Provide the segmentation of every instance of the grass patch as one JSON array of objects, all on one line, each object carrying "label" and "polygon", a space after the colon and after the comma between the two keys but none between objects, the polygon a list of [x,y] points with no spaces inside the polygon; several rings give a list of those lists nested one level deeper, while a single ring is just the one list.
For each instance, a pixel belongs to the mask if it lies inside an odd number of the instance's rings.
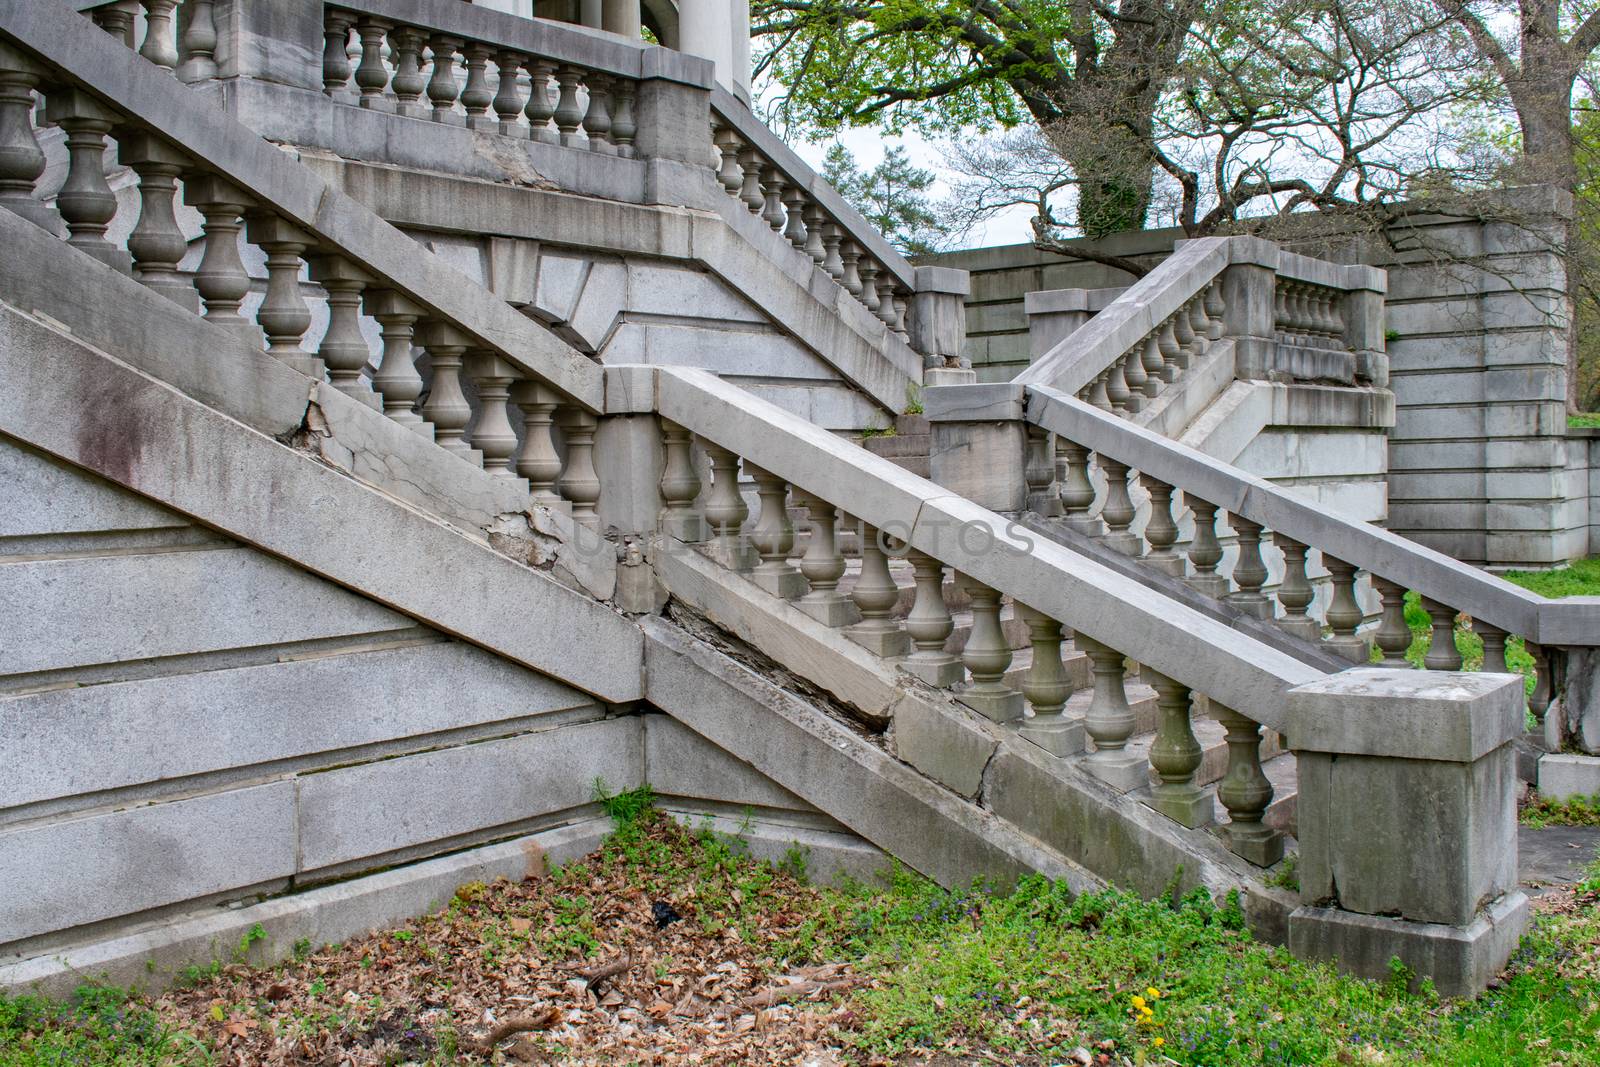
[{"label": "grass patch", "polygon": [[1522,824],[1535,828],[1551,826],[1600,826],[1600,795],[1587,797],[1573,796],[1564,801],[1553,801],[1535,796],[1523,807],[1519,815]]},{"label": "grass patch", "polygon": [[[1432,620],[1421,604],[1420,594],[1408,590],[1404,599],[1406,624],[1413,635],[1404,657],[1410,665],[1418,669],[1424,669],[1424,661],[1433,639]],[[1470,618],[1458,614],[1453,627],[1453,640],[1463,661],[1463,669],[1474,672],[1483,668],[1483,642],[1481,636],[1473,632]],[[1522,639],[1516,636],[1508,636],[1505,655],[1508,669],[1524,676],[1525,691],[1531,696],[1537,680],[1537,667],[1532,655],[1527,652]],[[1371,657],[1372,663],[1380,662],[1382,651],[1374,646]]]},{"label": "grass patch", "polygon": [[1511,571],[1502,575],[1505,579],[1546,598],[1556,599],[1574,596],[1600,596],[1600,557],[1590,557],[1576,562],[1570,566],[1546,571]]},{"label": "grass patch", "polygon": [[[1071,1062],[1081,1048],[1117,1065],[1398,1064],[1515,1067],[1600,1064],[1600,862],[1570,909],[1540,917],[1497,988],[1474,1002],[1444,1002],[1397,967],[1388,982],[1354,980],[1251,939],[1236,899],[1213,901],[1202,891],[1147,900],[1117,890],[1078,896],[1039,876],[1026,878],[1012,891],[946,890],[899,868],[879,883],[820,889],[749,855],[740,836],[683,827],[633,795],[600,791],[618,827],[598,851],[537,881],[464,885],[445,909],[393,931],[315,951],[270,969],[231,964],[203,985],[150,1001],[115,990],[85,990],[66,1004],[0,997],[0,1067],[196,1067],[211,1063],[301,1062],[414,1063],[435,1067],[518,1062],[790,1064],[825,1054],[843,1064],[979,1061],[1030,1066]],[[560,1026],[526,1035],[488,1055],[473,1047],[486,1017],[558,1007]],[[589,989],[571,979],[594,959],[627,963],[607,984]],[[650,920],[652,904],[666,902],[679,914],[665,926]]]},{"label": "grass patch", "polygon": [[1576,413],[1567,415],[1567,423],[1570,428],[1600,428],[1600,413]]}]

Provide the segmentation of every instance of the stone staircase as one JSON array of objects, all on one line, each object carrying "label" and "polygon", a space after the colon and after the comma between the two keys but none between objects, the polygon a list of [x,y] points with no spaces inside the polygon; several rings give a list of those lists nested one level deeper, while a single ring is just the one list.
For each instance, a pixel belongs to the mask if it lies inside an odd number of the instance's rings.
[{"label": "stone staircase", "polygon": [[916,414],[900,414],[895,417],[892,427],[893,432],[866,437],[862,441],[863,446],[873,454],[890,460],[900,467],[920,477],[930,477],[929,454],[931,439],[931,425],[925,416]]}]

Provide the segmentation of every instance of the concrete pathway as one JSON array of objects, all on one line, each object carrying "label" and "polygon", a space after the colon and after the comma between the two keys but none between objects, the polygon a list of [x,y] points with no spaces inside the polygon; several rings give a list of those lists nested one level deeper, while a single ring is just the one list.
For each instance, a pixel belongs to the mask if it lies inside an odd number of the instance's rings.
[{"label": "concrete pathway", "polygon": [[1538,829],[1522,826],[1519,830],[1519,871],[1521,883],[1535,896],[1542,889],[1571,884],[1581,879],[1583,869],[1595,860],[1600,849],[1600,827],[1569,827],[1555,826]]}]

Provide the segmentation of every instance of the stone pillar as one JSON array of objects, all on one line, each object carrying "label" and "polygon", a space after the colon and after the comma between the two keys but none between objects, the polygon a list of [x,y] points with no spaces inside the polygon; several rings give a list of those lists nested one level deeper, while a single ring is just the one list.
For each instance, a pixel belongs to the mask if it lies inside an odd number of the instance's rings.
[{"label": "stone pillar", "polygon": [[924,394],[924,408],[930,423],[930,479],[991,511],[1017,516],[1027,508],[1027,441],[1023,387],[1010,383],[941,386],[927,389]]},{"label": "stone pillar", "polygon": [[1344,269],[1347,294],[1343,302],[1344,343],[1356,358],[1356,378],[1362,383],[1381,388],[1388,386],[1389,372],[1384,323],[1387,273],[1379,268],[1347,265]]},{"label": "stone pillar", "polygon": [[716,80],[726,86],[733,86],[732,23],[732,0],[681,0],[679,7],[679,51],[709,60],[714,64]]},{"label": "stone pillar", "polygon": [[909,326],[911,347],[924,356],[924,383],[929,386],[959,384],[976,381],[976,376],[963,353],[966,342],[965,302],[971,291],[970,274],[965,270],[919,265],[914,272],[914,289]]},{"label": "stone pillar", "polygon": [[701,167],[710,167],[710,89],[712,82],[712,67],[702,59],[661,48],[646,50],[642,57],[643,75],[638,83],[633,106],[636,130],[632,141],[635,157],[642,159],[666,159]]},{"label": "stone pillar", "polygon": [[734,93],[748,105],[752,101],[751,91],[752,57],[751,52],[750,7],[749,0],[731,0],[732,6],[730,21],[730,53],[732,82],[730,86]]},{"label": "stone pillar", "polygon": [[[324,84],[323,57],[325,46],[324,4],[319,0],[274,0],[271,4],[254,0],[216,0],[212,14],[216,31],[215,78],[247,77],[322,92]],[[180,29],[184,27],[193,4],[185,3],[180,10]]]},{"label": "stone pillar", "polygon": [[1222,300],[1224,307],[1224,335],[1235,340],[1236,378],[1265,380],[1271,367],[1274,347],[1277,248],[1267,241],[1236,242],[1233,247],[1241,250],[1249,248],[1258,254],[1238,256],[1222,273]]},{"label": "stone pillar", "polygon": [[1384,979],[1395,956],[1419,979],[1427,976],[1444,996],[1475,995],[1504,965],[1528,923],[1528,900],[1517,887],[1516,773],[1513,740],[1522,734],[1524,708],[1521,678],[1505,674],[1411,672],[1358,667],[1288,691],[1286,736],[1299,761],[1298,827],[1301,904],[1288,919],[1289,945],[1297,957],[1330,961],[1362,977]]},{"label": "stone pillar", "polygon": [[622,36],[635,43],[641,39],[642,26],[640,0],[602,0],[602,29]]}]

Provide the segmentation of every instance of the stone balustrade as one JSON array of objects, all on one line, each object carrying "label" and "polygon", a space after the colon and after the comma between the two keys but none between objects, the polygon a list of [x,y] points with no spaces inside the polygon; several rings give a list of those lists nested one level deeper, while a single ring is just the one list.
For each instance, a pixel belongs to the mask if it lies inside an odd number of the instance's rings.
[{"label": "stone balustrade", "polygon": [[[749,108],[719,88],[712,93],[710,160],[724,192],[789,242],[794,256],[809,259],[904,342],[913,340],[908,320],[917,286],[915,269],[821,178],[750,112]],[[945,356],[930,352],[930,366],[954,366],[960,355],[952,353]]]},{"label": "stone balustrade", "polygon": [[[702,372],[676,369],[620,368],[608,372],[657,375],[654,389],[633,382],[615,393],[656,398],[663,429],[660,492],[664,529],[698,531],[692,536],[673,536],[665,551],[697,551],[743,577],[775,603],[782,600],[1043,750],[1191,827],[1211,825],[1219,804],[1228,816],[1221,833],[1238,854],[1262,867],[1282,857],[1283,835],[1263,821],[1274,791],[1262,768],[1263,728],[1277,727],[1276,702],[1265,695],[1321,676],[1320,672],[1186,609],[1158,609],[1131,595],[1128,581],[1048,541],[1028,537],[1018,527],[868,453],[839,447],[835,438]],[[1204,713],[1226,728],[1227,770],[1213,790],[1196,777],[1202,760],[1192,721]],[[1137,728],[1126,690],[1136,676],[1160,693],[1160,727],[1152,749],[1130,749]],[[1030,650],[1026,670],[1017,678],[1003,620],[1009,618],[1027,626]],[[1093,680],[1087,699],[1073,702],[1074,685],[1062,658],[1079,653],[1088,658]],[[950,647],[956,610],[971,621],[957,651]],[[909,578],[910,596],[902,596],[894,572]],[[847,558],[844,532],[859,550]]]},{"label": "stone balustrade", "polygon": [[183,81],[194,82],[213,77],[218,73],[215,55],[218,42],[214,0],[102,0],[98,2],[79,2],[76,6],[101,27],[155,65],[173,73]]},{"label": "stone balustrade", "polygon": [[[118,106],[71,82],[26,49],[0,42],[0,203],[59,236],[75,248],[266,351],[312,379],[323,381],[497,476],[526,478],[533,501],[568,510],[577,521],[594,527],[599,487],[593,463],[596,408],[554,383],[577,384],[583,379],[541,373],[529,366],[532,353],[479,321],[472,327],[440,306],[440,294],[384,269],[384,256],[366,257],[273,202],[273,197],[196,154],[190,145],[149,129]],[[52,204],[38,198],[34,187],[46,164],[34,124],[36,91],[44,96],[46,120],[66,134],[67,174]],[[131,171],[137,186],[137,219],[118,227],[119,202],[108,181],[106,164],[112,152],[119,165]],[[180,203],[202,219],[195,248],[177,219]],[[266,272],[263,285],[246,271],[242,247],[254,246]],[[310,337],[313,300],[325,305],[321,339]],[[121,243],[109,238],[114,231],[129,234]],[[590,367],[597,397],[599,368]]]}]

